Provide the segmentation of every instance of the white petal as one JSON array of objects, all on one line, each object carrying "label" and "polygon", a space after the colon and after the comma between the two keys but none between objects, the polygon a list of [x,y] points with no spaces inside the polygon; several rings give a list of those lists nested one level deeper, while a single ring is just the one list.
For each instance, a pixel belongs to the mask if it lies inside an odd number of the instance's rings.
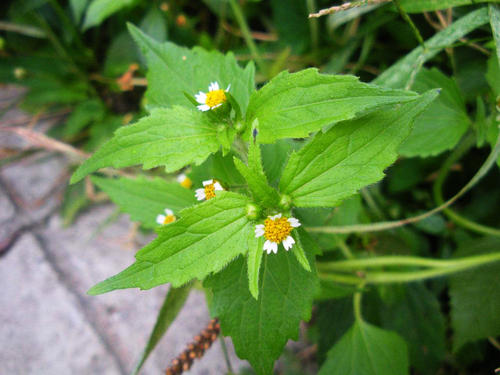
[{"label": "white petal", "polygon": [[263,224],[259,224],[255,226],[257,227],[255,228],[264,229],[265,227],[265,225]]},{"label": "white petal", "polygon": [[214,190],[215,190],[218,191],[216,190],[220,191],[224,190],[222,186],[221,186],[219,182],[215,182],[214,185]]},{"label": "white petal", "polygon": [[263,236],[265,232],[263,228],[258,228],[257,226],[255,229],[255,237],[257,238]]},{"label": "white petal", "polygon": [[298,219],[291,217],[293,218],[289,218],[288,221],[293,228],[301,226],[301,224]]},{"label": "white petal", "polygon": [[208,105],[205,104],[197,106],[197,108],[201,111],[206,111],[210,110],[210,107]]},{"label": "white petal", "polygon": [[218,82],[212,82],[209,87],[209,91],[214,91],[219,90],[219,87]]},{"label": "white petal", "polygon": [[166,210],[165,208],[165,214],[166,212],[167,216],[173,216],[174,214],[172,210],[167,208]]},{"label": "white petal", "polygon": [[209,179],[211,180],[207,180],[203,181],[203,186],[205,186],[209,185],[213,183],[213,179]]},{"label": "white petal", "polygon": [[225,91],[228,92],[230,90],[231,84],[229,84],[226,89]]},{"label": "white petal", "polygon": [[224,103],[219,103],[219,104],[212,106],[211,109],[214,109],[219,107]]},{"label": "white petal", "polygon": [[282,242],[285,249],[286,250],[288,251],[293,245],[295,242],[295,241],[292,236],[289,236]]},{"label": "white petal", "polygon": [[203,189],[198,189],[195,191],[195,195],[197,199],[198,200],[200,201],[205,199],[206,198],[205,194],[205,190]]},{"label": "white petal", "polygon": [[269,255],[271,252],[277,253],[278,248],[278,244],[269,240],[266,240],[264,244],[264,250],[268,250],[267,251]]},{"label": "white petal", "polygon": [[201,104],[205,104],[206,102],[206,93],[200,91],[199,93],[195,95],[195,98],[197,102]]},{"label": "white petal", "polygon": [[277,214],[273,216],[269,216],[270,219],[273,220],[277,219],[278,218],[282,218],[280,217],[282,216],[280,212],[279,214]]},{"label": "white petal", "polygon": [[269,255],[272,251],[272,244],[274,243],[270,242],[272,241],[266,240],[263,246],[264,251],[268,251],[267,252]]},{"label": "white petal", "polygon": [[183,173],[181,174],[179,174],[176,179],[177,181],[177,182],[181,183],[188,177]]},{"label": "white petal", "polygon": [[165,215],[161,215],[161,214],[156,217],[156,222],[161,225],[162,224],[163,224],[165,219]]},{"label": "white petal", "polygon": [[274,253],[277,254],[278,248],[278,244],[274,242],[271,242],[271,248]]}]

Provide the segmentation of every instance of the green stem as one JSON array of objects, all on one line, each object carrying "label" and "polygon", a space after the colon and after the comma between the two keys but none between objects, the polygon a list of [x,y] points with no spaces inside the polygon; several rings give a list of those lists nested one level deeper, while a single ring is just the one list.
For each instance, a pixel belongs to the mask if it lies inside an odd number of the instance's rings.
[{"label": "green stem", "polygon": [[425,51],[426,47],[423,39],[418,29],[411,19],[410,17],[402,7],[399,0],[393,0],[393,2],[398,10],[402,18],[408,23],[420,45],[422,46]]},{"label": "green stem", "polygon": [[[442,193],[444,183],[450,172],[452,165],[457,161],[472,147],[475,142],[474,137],[471,135],[466,138],[462,144],[453,151],[443,165],[433,187],[433,194],[436,204],[441,205],[443,204],[444,200]],[[445,215],[458,225],[477,233],[500,237],[500,229],[498,229],[483,225],[470,220],[460,215],[451,209],[446,207],[443,211]]]},{"label": "green stem", "polygon": [[495,146],[486,160],[479,170],[465,186],[455,195],[446,202],[435,208],[420,215],[400,220],[361,225],[337,226],[327,226],[313,227],[305,228],[311,232],[339,234],[337,233],[372,232],[386,230],[400,227],[423,220],[445,209],[451,205],[478,183],[496,163],[497,158],[500,153],[500,134]]},{"label": "green stem", "polygon": [[233,371],[230,358],[228,352],[224,338],[221,334],[219,338],[219,339],[223,353],[227,368],[229,374],[233,374]]},{"label": "green stem", "polygon": [[357,321],[361,321],[363,320],[361,310],[362,305],[362,301],[363,289],[365,285],[365,282],[361,282],[359,285],[358,289],[354,294],[353,299],[353,303],[354,315]]},{"label": "green stem", "polygon": [[410,256],[385,256],[362,259],[352,259],[333,262],[317,262],[317,268],[321,271],[357,271],[374,267],[399,266],[412,266],[436,268],[445,269],[443,268],[463,267],[463,265],[475,266],[486,262],[500,260],[500,253],[481,255],[466,258],[448,259],[435,259]]},{"label": "green stem", "polygon": [[344,256],[345,257],[349,259],[353,259],[354,257],[350,249],[347,245],[343,239],[337,238],[336,239],[337,245],[341,251]]},{"label": "green stem", "polygon": [[[424,280],[429,278],[433,278],[467,270],[481,265],[500,261],[500,252],[496,253],[445,261],[447,266],[425,270],[405,272],[393,272],[389,271],[379,272],[370,272],[362,273],[358,276],[347,274],[325,272],[325,270],[318,267],[320,277],[324,279],[341,283],[356,285],[363,280],[368,284],[381,284],[407,282]],[[343,261],[347,263],[352,261]]]},{"label": "green stem", "polygon": [[254,60],[255,60],[261,71],[267,76],[267,68],[261,56],[253,39],[249,28],[244,16],[240,5],[237,0],[229,0],[232,10],[237,21],[240,27],[242,34]]},{"label": "green stem", "polygon": [[368,188],[363,188],[361,191],[361,196],[362,194],[363,198],[370,208],[372,212],[376,215],[379,220],[383,220],[384,218],[384,214],[380,208],[378,206]]},{"label": "green stem", "polygon": [[[315,18],[309,18],[309,26],[311,38],[312,48],[314,52],[316,52],[318,48],[319,42],[318,20]],[[309,14],[311,14],[316,12],[316,4],[315,0],[306,0],[307,8]]]}]

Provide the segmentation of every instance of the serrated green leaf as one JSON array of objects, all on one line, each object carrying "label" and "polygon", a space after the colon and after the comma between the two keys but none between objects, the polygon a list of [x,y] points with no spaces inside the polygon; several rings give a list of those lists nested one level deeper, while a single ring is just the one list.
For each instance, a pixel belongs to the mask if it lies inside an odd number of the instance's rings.
[{"label": "serrated green leaf", "polygon": [[82,27],[83,30],[96,26],[102,23],[104,20],[122,9],[130,6],[138,2],[135,0],[92,0],[86,11],[84,23]]},{"label": "serrated green leaf", "polygon": [[246,217],[246,207],[249,202],[247,197],[232,192],[218,192],[216,197],[198,205],[183,210],[180,214],[181,218],[174,222],[161,228],[158,232],[158,237],[136,254],[136,262],[120,273],[98,284],[89,290],[89,294],[93,295],[105,293],[116,289],[133,288],[149,289],[155,286],[170,282],[175,287],[180,286],[195,278],[201,280],[208,275],[219,271],[238,255],[246,253],[248,246],[247,240],[253,231],[253,227]]},{"label": "serrated green leaf", "polygon": [[345,335],[332,347],[324,364],[317,375],[344,375],[348,374],[379,375],[404,375],[409,373],[408,364],[408,355],[405,341],[400,336],[393,332],[384,330],[358,319]]},{"label": "serrated green leaf", "polygon": [[[453,343],[454,352],[460,349],[465,343],[486,338],[490,336],[494,337],[500,335],[500,263],[496,262],[473,270],[459,273],[450,278],[451,319],[454,332]],[[491,237],[471,240],[462,244],[456,252],[456,256],[466,256],[499,252],[500,246],[500,239]]]},{"label": "serrated green leaf", "polygon": [[409,13],[416,13],[427,12],[450,8],[460,6],[471,5],[481,3],[493,2],[498,0],[400,0],[401,5],[404,10]]},{"label": "serrated green leaf", "polygon": [[319,74],[317,69],[311,68],[295,73],[282,72],[262,88],[252,95],[247,113],[247,138],[249,138],[250,126],[257,118],[259,122],[259,141],[263,143],[271,143],[280,138],[299,138],[306,137],[312,132],[318,131],[327,125],[353,118],[364,111],[372,110],[383,105],[406,102],[416,99],[416,93],[398,90],[390,90],[359,82],[357,77],[345,75],[329,75]]},{"label": "serrated green leaf", "polygon": [[383,171],[396,160],[397,155],[396,150],[409,133],[415,117],[422,112],[437,95],[434,90],[423,95],[419,100],[401,105],[397,108],[388,110],[375,112],[361,118],[344,122],[335,126],[327,132],[317,134],[312,141],[291,156],[280,181],[280,191],[290,196],[295,206],[302,207],[334,206],[339,204],[342,200],[352,195],[362,187],[380,180],[384,175]]},{"label": "serrated green leaf", "polygon": [[159,43],[149,37],[133,25],[129,24],[129,31],[145,56],[148,64],[148,87],[146,94],[148,108],[182,105],[190,108],[194,108],[192,103],[184,96],[184,92],[194,95],[201,91],[207,92],[210,83],[216,81],[224,89],[231,84],[230,93],[237,101],[244,115],[251,94],[254,90],[254,77],[255,69],[253,63],[249,63],[244,70],[239,66],[232,53],[224,55],[216,51],[207,51],[199,47],[191,49],[180,47],[170,42]]},{"label": "serrated green leaf", "polygon": [[96,185],[109,195],[112,201],[118,205],[123,212],[130,214],[132,220],[140,222],[143,227],[150,228],[157,228],[156,217],[160,214],[164,214],[164,210],[167,208],[171,209],[176,216],[183,209],[196,203],[195,195],[192,191],[183,187],[177,183],[168,183],[161,178],[147,179],[143,177],[139,177],[135,179],[126,178],[112,179],[93,176],[91,179]]},{"label": "serrated green leaf", "polygon": [[264,237],[256,238],[252,235],[249,241],[249,249],[247,259],[248,280],[249,290],[253,297],[257,300],[259,292],[259,282],[260,268],[264,252],[263,249]]},{"label": "serrated green leaf", "polygon": [[234,162],[236,167],[240,173],[245,179],[248,185],[250,191],[256,201],[261,203],[266,207],[275,207],[279,202],[280,198],[278,192],[268,184],[267,179],[262,166],[260,147],[258,143],[251,140],[249,145],[248,160],[248,166],[244,164],[241,160],[234,158]]},{"label": "serrated green leaf", "polygon": [[419,93],[423,93],[431,89],[437,88],[441,88],[440,94],[415,120],[413,128],[409,136],[398,149],[399,154],[409,157],[419,156],[426,157],[435,155],[452,148],[456,145],[470,125],[470,121],[467,114],[464,100],[455,81],[447,77],[435,68],[431,70],[422,69],[418,74],[412,89]]},{"label": "serrated green leaf", "polygon": [[290,338],[296,340],[298,337],[300,321],[310,319],[313,298],[318,288],[318,280],[315,271],[311,272],[305,271],[293,255],[280,249],[277,254],[263,254],[259,284],[259,299],[255,300],[248,289],[247,272],[245,261],[241,256],[221,272],[206,280],[205,285],[211,288],[214,294],[213,301],[214,316],[218,316],[220,321],[223,334],[231,336],[238,356],[249,361],[257,374],[263,375],[272,373],[274,361],[280,356],[285,345]]},{"label": "serrated green leaf", "polygon": [[373,82],[378,85],[394,88],[403,88],[412,78],[414,71],[417,71],[421,65],[435,56],[444,49],[451,45],[475,29],[485,24],[489,21],[488,10],[484,7],[471,12],[453,23],[445,29],[441,31],[425,42],[426,50],[421,46],[416,48],[377,77]]},{"label": "serrated green leaf", "polygon": [[440,309],[439,302],[435,296],[424,285],[414,283],[404,287],[401,297],[390,304],[385,304],[380,307],[380,313],[384,328],[394,330],[400,334],[406,341],[408,345],[410,360],[411,365],[417,369],[419,373],[426,374],[435,374],[438,368],[442,362],[446,353],[446,332],[445,321]]},{"label": "serrated green leaf", "polygon": [[192,288],[192,284],[188,284],[178,288],[170,288],[166,296],[157,318],[156,322],[148,340],[148,342],[141,357],[132,374],[133,375],[137,375],[150,354],[154,349],[169,327],[173,322],[184,305],[187,298]]},{"label": "serrated green leaf", "polygon": [[76,182],[91,173],[101,168],[110,166],[118,168],[142,164],[144,169],[148,169],[159,166],[165,166],[166,172],[173,172],[190,163],[200,164],[212,153],[216,152],[219,147],[216,135],[216,126],[205,116],[201,112],[178,106],[153,110],[150,115],[141,119],[135,124],[123,127],[117,130],[113,138],[105,144],[94,154],[79,167],[72,177],[71,182]]}]

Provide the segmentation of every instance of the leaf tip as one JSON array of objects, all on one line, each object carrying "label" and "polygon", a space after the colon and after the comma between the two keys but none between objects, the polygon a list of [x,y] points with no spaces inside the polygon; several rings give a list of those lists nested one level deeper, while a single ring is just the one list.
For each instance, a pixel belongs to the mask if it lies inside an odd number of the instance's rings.
[{"label": "leaf tip", "polygon": [[93,296],[99,295],[111,291],[111,289],[110,288],[106,286],[106,282],[104,281],[97,284],[90,288],[87,292],[88,295]]}]

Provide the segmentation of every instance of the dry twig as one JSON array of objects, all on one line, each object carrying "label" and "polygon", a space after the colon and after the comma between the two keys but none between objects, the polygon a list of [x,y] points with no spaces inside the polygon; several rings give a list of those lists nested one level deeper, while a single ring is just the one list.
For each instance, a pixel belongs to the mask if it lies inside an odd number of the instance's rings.
[{"label": "dry twig", "polygon": [[323,9],[316,13],[309,14],[308,18],[318,18],[323,16],[341,11],[343,11],[357,7],[373,4],[377,4],[386,3],[392,0],[359,0],[361,1],[356,1],[344,3],[344,4]]}]

